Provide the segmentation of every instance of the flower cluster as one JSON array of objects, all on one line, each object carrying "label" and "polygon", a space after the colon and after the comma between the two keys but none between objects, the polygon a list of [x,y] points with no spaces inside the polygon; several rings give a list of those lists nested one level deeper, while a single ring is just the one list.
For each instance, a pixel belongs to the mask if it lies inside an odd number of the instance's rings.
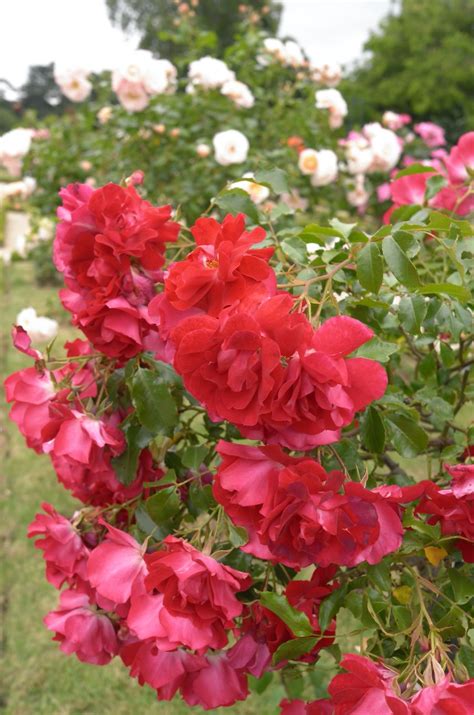
[{"label": "flower cluster", "polygon": [[402,697],[396,683],[397,673],[380,663],[376,663],[368,658],[353,654],[347,654],[339,664],[347,672],[334,676],[328,687],[330,698],[306,703],[300,700],[285,700],[280,703],[281,715],[345,715],[349,713],[379,713],[399,715],[426,715],[430,713],[469,715],[472,709],[472,703],[474,696],[474,680],[461,684],[454,683],[450,676],[446,676],[434,685],[422,688],[408,700]]},{"label": "flower cluster", "polygon": [[112,183],[95,191],[86,184],[69,186],[60,192],[64,205],[57,210],[60,221],[54,247],[54,259],[57,269],[63,274],[67,288],[60,292],[63,305],[73,314],[73,323],[81,329],[95,348],[110,357],[124,360],[146,349],[154,350],[158,335],[148,316],[148,305],[155,292],[155,284],[161,277],[166,243],[176,241],[179,225],[171,220],[171,206],[154,207],[139,196],[133,186],[124,188]]},{"label": "flower cluster", "polygon": [[62,93],[72,102],[82,102],[90,96],[92,89],[92,84],[89,79],[90,72],[83,67],[75,66],[61,66],[56,63],[54,67],[54,78]]},{"label": "flower cluster", "polygon": [[[441,180],[442,186],[428,201],[429,205],[434,208],[446,209],[462,216],[468,215],[474,209],[474,200],[472,188],[474,164],[474,132],[469,132],[460,137],[456,145],[450,150],[449,155],[444,149],[437,149],[432,152],[432,157],[423,173],[413,173],[393,179],[389,187],[390,197],[394,203],[386,216],[387,222],[393,210],[402,205],[425,203],[425,196],[429,181],[436,177]],[[439,137],[436,142],[441,142]]]},{"label": "flower cluster", "polygon": [[[171,266],[165,281],[163,293],[150,303],[150,314],[158,319],[162,339],[169,341],[168,354],[174,354],[174,368],[183,378],[185,386],[206,408],[212,419],[232,421],[245,436],[296,449],[306,449],[336,441],[342,428],[352,422],[356,412],[383,395],[387,382],[385,370],[372,360],[348,356],[373,336],[372,331],[358,321],[348,317],[331,318],[316,331],[302,312],[298,311],[295,300],[289,293],[277,292],[274,272],[267,264],[272,252],[268,249],[251,249],[263,236],[260,228],[248,234],[244,229],[244,217],[229,217],[221,224],[213,219],[199,219],[192,231],[198,245],[185,260]],[[366,379],[368,370],[372,376],[369,384]]]}]

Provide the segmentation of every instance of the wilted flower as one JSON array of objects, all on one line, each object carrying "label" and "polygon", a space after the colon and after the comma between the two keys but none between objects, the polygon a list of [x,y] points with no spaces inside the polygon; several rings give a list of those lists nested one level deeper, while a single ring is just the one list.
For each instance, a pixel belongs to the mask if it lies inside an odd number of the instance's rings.
[{"label": "wilted flower", "polygon": [[247,157],[249,149],[249,142],[246,136],[238,130],[230,130],[219,132],[214,136],[213,141],[216,161],[223,166],[241,163],[245,161]]}]

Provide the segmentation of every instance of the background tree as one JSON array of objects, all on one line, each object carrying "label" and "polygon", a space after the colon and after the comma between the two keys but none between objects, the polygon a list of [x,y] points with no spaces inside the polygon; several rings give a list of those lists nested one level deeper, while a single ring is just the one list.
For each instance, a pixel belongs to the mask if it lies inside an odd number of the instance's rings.
[{"label": "background tree", "polygon": [[452,140],[474,123],[474,56],[473,51],[474,25],[474,5],[472,0],[394,0],[391,14],[381,24],[379,30],[371,35],[364,48],[371,56],[363,63],[358,65],[341,89],[352,105],[354,119],[363,122],[375,117],[381,110],[389,108],[397,111],[410,113],[414,118],[437,121],[447,129]]},{"label": "background tree", "polygon": [[54,79],[54,65],[52,63],[47,65],[34,65],[29,68],[27,80],[21,88],[19,98],[22,111],[33,110],[39,118],[51,114],[62,114],[68,102],[61,93]]},{"label": "background tree", "polygon": [[249,20],[254,24],[258,24],[270,34],[277,34],[282,8],[281,4],[272,0],[224,0],[203,0],[184,2],[172,0],[107,0],[108,13],[113,23],[119,26],[125,31],[134,31],[141,34],[140,47],[158,52],[164,57],[175,59],[183,50],[180,40],[182,36],[176,29],[187,17],[195,20],[209,48],[215,56],[222,56],[226,48],[233,43],[242,20]]}]

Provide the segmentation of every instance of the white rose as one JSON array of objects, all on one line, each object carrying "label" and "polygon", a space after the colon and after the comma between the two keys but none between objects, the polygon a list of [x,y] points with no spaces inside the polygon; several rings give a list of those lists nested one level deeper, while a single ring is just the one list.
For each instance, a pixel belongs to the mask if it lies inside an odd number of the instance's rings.
[{"label": "white rose", "polygon": [[343,118],[347,115],[348,108],[346,102],[339,91],[333,88],[315,91],[316,105],[318,109],[329,109],[329,123],[331,128],[337,128],[341,126],[343,122]]},{"label": "white rose", "polygon": [[92,90],[92,85],[88,78],[89,76],[89,71],[82,67],[68,67],[55,64],[54,71],[54,77],[56,82],[64,95],[72,102],[80,102],[85,100],[90,94]]},{"label": "white rose", "polygon": [[363,138],[348,141],[345,148],[345,152],[348,170],[351,174],[362,174],[368,171],[373,161],[373,152],[369,141]]},{"label": "white rose", "polygon": [[192,85],[197,86],[201,86],[206,89],[220,88],[226,82],[235,80],[235,73],[229,69],[224,61],[208,56],[206,56],[190,63],[188,71],[188,76]]},{"label": "white rose", "polygon": [[58,325],[57,321],[43,316],[38,316],[35,309],[32,306],[24,309],[17,315],[16,324],[24,328],[28,333],[33,342],[48,342],[54,338],[58,332]]},{"label": "white rose", "polygon": [[270,193],[269,188],[253,181],[255,175],[251,172],[247,172],[242,176],[251,180],[247,181],[239,181],[231,184],[231,188],[236,188],[241,189],[248,193],[252,201],[258,205],[265,201],[269,197]]},{"label": "white rose", "polygon": [[281,62],[285,62],[286,58],[286,52],[285,45],[282,41],[277,38],[264,38],[263,44],[265,51],[276,59]]},{"label": "white rose", "polygon": [[99,122],[103,125],[107,123],[111,118],[113,113],[113,111],[112,107],[108,106],[104,106],[98,111],[97,116]]},{"label": "white rose", "polygon": [[369,137],[371,147],[373,155],[373,160],[369,170],[371,172],[376,172],[378,171],[387,172],[396,166],[400,158],[402,151],[402,145],[397,136],[393,131],[384,128],[379,124],[372,124],[364,126],[364,134]]},{"label": "white rose", "polygon": [[223,166],[241,163],[245,161],[247,157],[249,149],[249,142],[246,136],[238,130],[230,130],[219,132],[214,136],[213,141],[215,156],[216,161]]},{"label": "white rose", "polygon": [[339,64],[333,63],[323,63],[312,68],[312,76],[314,80],[323,84],[329,87],[336,87],[342,79],[342,70]]},{"label": "white rose", "polygon": [[112,77],[112,88],[116,93],[121,83],[124,80],[130,83],[139,83],[144,84],[148,73],[150,73],[153,59],[151,52],[144,50],[137,50],[130,53],[126,54],[120,64],[113,70]]},{"label": "white rose", "polygon": [[346,194],[346,198],[351,205],[358,208],[362,207],[366,205],[369,199],[370,195],[365,187],[364,180],[363,174],[356,176],[354,188]]},{"label": "white rose", "polygon": [[155,95],[173,92],[176,86],[177,78],[177,69],[169,60],[165,59],[153,60],[149,64],[145,71],[144,78],[144,86],[147,92],[151,95]]},{"label": "white rose", "polygon": [[245,84],[236,80],[232,80],[224,83],[221,89],[221,93],[229,98],[238,106],[244,108],[250,108],[254,106],[255,99],[249,87]]},{"label": "white rose", "polygon": [[301,49],[297,43],[293,41],[286,41],[284,44],[283,54],[284,58],[284,63],[294,68],[301,67],[305,63],[305,59],[303,53]]},{"label": "white rose", "polygon": [[298,166],[301,172],[306,175],[310,175],[313,174],[317,167],[318,163],[318,152],[313,149],[307,148],[302,151],[299,155]]},{"label": "white rose", "polygon": [[331,150],[324,149],[317,152],[317,166],[311,177],[311,184],[316,187],[323,186],[332,183],[337,178],[338,172],[338,162],[337,155]]}]

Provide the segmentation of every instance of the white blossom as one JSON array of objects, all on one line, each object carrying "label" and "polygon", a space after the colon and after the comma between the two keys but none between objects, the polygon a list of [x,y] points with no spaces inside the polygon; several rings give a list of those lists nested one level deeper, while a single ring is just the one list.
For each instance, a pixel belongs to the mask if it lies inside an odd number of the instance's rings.
[{"label": "white blossom", "polygon": [[229,69],[227,65],[224,61],[208,56],[204,56],[198,60],[191,62],[188,69],[188,76],[191,87],[201,86],[205,89],[212,89],[219,88],[227,82],[235,80],[235,73]]},{"label": "white blossom", "polygon": [[238,130],[229,130],[218,132],[213,139],[214,153],[216,161],[223,166],[241,163],[245,161],[247,157],[249,149],[249,142],[246,136]]},{"label": "white blossom", "polygon": [[48,342],[54,338],[58,332],[58,324],[56,320],[43,316],[38,316],[36,310],[31,306],[20,311],[16,318],[16,325],[23,327],[28,333],[33,342]]},{"label": "white blossom", "polygon": [[231,80],[224,83],[221,89],[221,93],[229,98],[238,106],[244,108],[250,108],[254,106],[255,99],[250,89],[246,84],[236,80]]},{"label": "white blossom", "polygon": [[258,205],[264,202],[269,197],[270,193],[269,188],[253,181],[255,175],[251,172],[247,172],[243,174],[244,179],[250,179],[235,182],[231,184],[230,188],[234,189],[235,188],[244,190],[250,197],[253,202]]},{"label": "white blossom", "polygon": [[92,84],[89,80],[90,71],[80,66],[62,66],[56,63],[54,67],[54,78],[62,93],[72,102],[82,102],[89,96],[92,90]]},{"label": "white blossom", "polygon": [[347,104],[338,89],[331,88],[329,89],[318,90],[315,92],[316,106],[319,109],[327,109],[329,112],[329,124],[331,128],[337,128],[342,126],[343,120],[348,111]]}]

